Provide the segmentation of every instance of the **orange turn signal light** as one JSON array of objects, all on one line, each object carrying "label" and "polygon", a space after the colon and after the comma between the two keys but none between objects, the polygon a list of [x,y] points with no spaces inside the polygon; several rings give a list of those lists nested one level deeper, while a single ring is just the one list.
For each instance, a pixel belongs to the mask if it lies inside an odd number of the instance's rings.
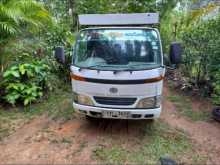
[{"label": "orange turn signal light", "polygon": [[162,76],[157,77],[148,79],[145,80],[145,83],[152,83],[160,81],[164,79],[164,77]]},{"label": "orange turn signal light", "polygon": [[81,81],[86,81],[84,77],[83,79],[83,77],[72,74],[71,75],[71,79]]}]

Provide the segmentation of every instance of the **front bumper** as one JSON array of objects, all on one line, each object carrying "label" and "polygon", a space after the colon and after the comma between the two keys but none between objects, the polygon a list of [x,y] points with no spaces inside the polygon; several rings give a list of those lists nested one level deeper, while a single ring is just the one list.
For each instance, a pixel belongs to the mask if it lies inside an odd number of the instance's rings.
[{"label": "front bumper", "polygon": [[[77,104],[73,102],[73,106],[76,111],[83,114],[93,117],[100,118],[104,118],[121,119],[152,119],[159,118],[161,111],[161,106],[160,108],[150,109],[129,109],[111,108],[99,107],[89,106]],[[129,112],[130,115],[126,117],[117,116],[106,117],[102,115],[103,110],[104,111],[117,112]]]}]

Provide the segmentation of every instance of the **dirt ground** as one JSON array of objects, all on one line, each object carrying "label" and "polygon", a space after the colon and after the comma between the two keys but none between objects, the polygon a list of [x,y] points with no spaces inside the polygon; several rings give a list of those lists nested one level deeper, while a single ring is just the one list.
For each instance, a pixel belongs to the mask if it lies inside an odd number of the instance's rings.
[{"label": "dirt ground", "polygon": [[[123,146],[127,148],[134,148],[137,143],[138,145],[138,140],[142,138],[143,128],[146,124],[150,124],[146,121],[100,120],[96,122],[87,121],[83,116],[76,114],[74,119],[64,122],[51,120],[46,114],[34,119],[0,142],[0,158],[1,164],[72,164],[70,163],[79,164],[94,164],[101,163],[96,159],[95,159],[93,154],[96,147],[102,145],[107,145],[107,147],[122,142],[118,140],[123,138]],[[163,112],[160,120],[166,123],[171,127],[184,132],[187,137],[192,140],[193,145],[198,153],[207,156],[206,164],[219,164],[220,160],[220,142],[219,144],[220,136],[220,124],[214,121],[192,121],[185,117],[179,115],[174,104],[165,98],[171,94],[165,85],[164,91]],[[105,141],[108,137],[112,137],[110,141],[100,144],[100,141]],[[198,107],[198,102],[194,104]]]},{"label": "dirt ground", "polygon": [[[193,141],[196,147],[197,145],[201,151],[205,153],[211,159],[206,163],[211,164],[219,164],[220,162],[220,141],[219,143],[220,135],[220,124],[212,120],[208,122],[204,121],[191,121],[183,116],[179,116],[176,111],[175,109],[176,109],[172,102],[165,100],[164,99],[163,106],[163,110],[161,118],[165,121],[172,127],[177,128],[182,130],[187,134],[189,138],[193,140]],[[193,108],[197,109],[198,107],[205,106],[206,102],[201,102],[194,99],[193,100]],[[165,86],[164,91],[164,96],[169,96],[170,94],[169,90],[168,90],[167,86]]]}]

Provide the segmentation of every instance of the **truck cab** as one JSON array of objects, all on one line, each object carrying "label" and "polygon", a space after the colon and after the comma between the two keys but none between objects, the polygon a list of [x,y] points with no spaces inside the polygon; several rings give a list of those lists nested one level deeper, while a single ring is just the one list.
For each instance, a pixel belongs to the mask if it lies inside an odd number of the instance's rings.
[{"label": "truck cab", "polygon": [[151,26],[146,26],[159,23],[159,15],[156,13],[145,13],[143,14],[117,14],[97,15],[92,14],[79,16],[79,23],[82,25],[90,26],[79,31],[74,48],[72,64],[70,68],[73,94],[73,106],[76,111],[90,117],[99,118],[128,119],[154,119],[159,117],[161,112],[162,107],[161,103],[162,97],[163,81],[165,74],[165,68],[163,62],[163,53],[159,31]]}]

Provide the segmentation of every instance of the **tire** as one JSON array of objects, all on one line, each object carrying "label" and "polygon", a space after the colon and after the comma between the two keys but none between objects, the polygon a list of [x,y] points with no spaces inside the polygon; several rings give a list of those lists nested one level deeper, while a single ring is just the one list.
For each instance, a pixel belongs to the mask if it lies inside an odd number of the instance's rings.
[{"label": "tire", "polygon": [[90,120],[94,118],[92,117],[87,115],[84,117],[88,120]]},{"label": "tire", "polygon": [[156,119],[146,119],[146,122],[149,124],[154,124],[155,120]]},{"label": "tire", "polygon": [[220,107],[216,107],[218,108],[214,108],[212,114],[214,119],[220,122]]},{"label": "tire", "polygon": [[86,115],[85,118],[86,116],[86,120],[88,120],[90,122],[94,122],[99,120],[101,118],[96,118]]}]

